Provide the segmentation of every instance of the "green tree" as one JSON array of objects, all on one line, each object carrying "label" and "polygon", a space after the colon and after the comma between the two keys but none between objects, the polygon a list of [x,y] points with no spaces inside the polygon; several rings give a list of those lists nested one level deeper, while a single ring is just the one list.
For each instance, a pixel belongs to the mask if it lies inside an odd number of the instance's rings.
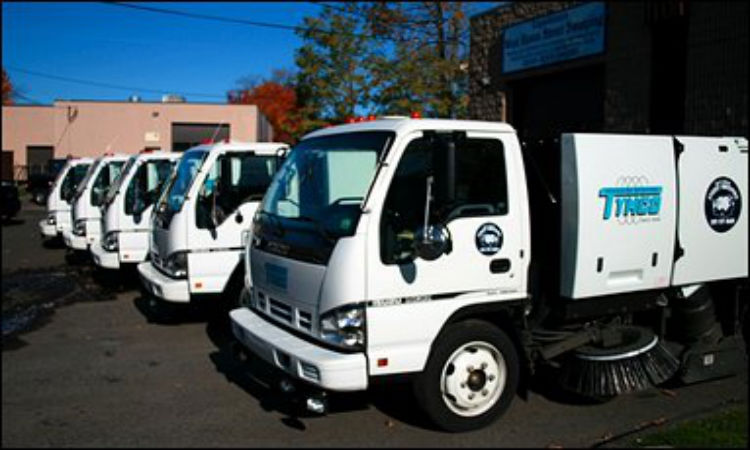
[{"label": "green tree", "polygon": [[462,2],[378,2],[365,5],[365,15],[369,31],[375,36],[388,38],[391,43],[391,51],[375,50],[371,63],[373,79],[378,88],[373,100],[378,106],[378,111],[394,114],[405,114],[414,110],[420,110],[428,116],[457,118],[466,117],[468,104],[468,50],[467,39],[469,26]]},{"label": "green tree", "polygon": [[303,27],[297,32],[306,43],[296,51],[295,60],[299,70],[297,76],[298,97],[305,106],[307,113],[307,119],[314,123],[323,123],[327,121],[340,122],[354,115],[357,106],[368,108],[371,102],[372,84],[371,75],[368,70],[368,59],[370,52],[368,37],[361,34],[365,23],[357,14],[361,6],[355,3],[341,4],[336,8],[324,8],[319,17],[305,17]]}]

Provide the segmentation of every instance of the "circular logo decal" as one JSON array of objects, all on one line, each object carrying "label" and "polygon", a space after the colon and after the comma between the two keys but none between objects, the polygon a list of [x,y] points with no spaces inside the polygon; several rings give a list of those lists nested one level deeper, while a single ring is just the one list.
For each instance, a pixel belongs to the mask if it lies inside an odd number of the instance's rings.
[{"label": "circular logo decal", "polygon": [[480,253],[487,255],[492,255],[496,253],[501,249],[503,242],[503,234],[501,229],[494,223],[485,223],[478,228],[475,238],[476,246]]},{"label": "circular logo decal", "polygon": [[741,198],[739,189],[733,181],[726,177],[721,177],[716,179],[710,184],[705,197],[705,213],[707,222],[712,229],[717,232],[725,232],[732,228],[738,220],[741,210]]}]

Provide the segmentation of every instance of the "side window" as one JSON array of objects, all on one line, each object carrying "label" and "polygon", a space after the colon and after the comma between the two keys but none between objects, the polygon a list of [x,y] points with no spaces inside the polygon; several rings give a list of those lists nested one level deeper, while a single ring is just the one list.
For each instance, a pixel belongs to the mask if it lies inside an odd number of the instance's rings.
[{"label": "side window", "polygon": [[209,228],[220,225],[230,215],[244,203],[250,201],[260,201],[271,181],[276,169],[276,158],[272,156],[258,156],[251,153],[228,153],[218,158],[211,169],[199,191],[196,212],[196,224],[198,228]]},{"label": "side window", "polygon": [[125,199],[125,213],[129,215],[135,214],[139,214],[156,202],[161,191],[162,186],[169,176],[173,165],[172,161],[164,160],[150,160],[142,163],[131,180],[127,189]]},{"label": "side window", "polygon": [[416,139],[408,145],[398,165],[387,194],[380,223],[381,259],[385,264],[396,264],[408,261],[414,255],[414,241],[416,233],[424,224],[428,177],[433,176],[429,214],[429,223],[447,223],[457,218],[504,215],[508,212],[506,170],[502,142],[496,139],[467,138],[455,140],[455,185],[447,186],[451,178],[447,176],[446,153],[447,143],[443,140],[425,137]]}]

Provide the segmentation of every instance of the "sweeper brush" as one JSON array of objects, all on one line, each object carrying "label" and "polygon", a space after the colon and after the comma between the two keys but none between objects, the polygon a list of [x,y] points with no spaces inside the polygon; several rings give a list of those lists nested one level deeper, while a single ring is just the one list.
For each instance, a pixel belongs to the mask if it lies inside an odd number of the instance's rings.
[{"label": "sweeper brush", "polygon": [[664,382],[673,376],[679,367],[679,362],[662,344],[653,332],[645,328],[634,326],[619,326],[609,331],[610,338],[597,343],[580,347],[569,355],[561,366],[560,382],[565,389],[588,397],[605,399],[621,394],[641,391]]}]

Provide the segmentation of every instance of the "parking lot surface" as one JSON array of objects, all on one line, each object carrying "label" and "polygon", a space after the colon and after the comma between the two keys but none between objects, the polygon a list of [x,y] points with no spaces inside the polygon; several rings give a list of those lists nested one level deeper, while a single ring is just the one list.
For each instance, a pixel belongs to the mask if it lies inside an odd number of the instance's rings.
[{"label": "parking lot surface", "polygon": [[[87,259],[66,256],[66,249],[42,244],[36,225],[44,216],[44,210],[25,201],[17,219],[2,226],[3,256],[2,447],[81,446],[216,447],[220,446],[359,447],[575,447],[627,445],[633,430],[668,424],[738,404],[747,409],[747,372],[728,378],[687,386],[674,386],[621,397],[602,404],[583,404],[560,396],[538,381],[525,400],[518,396],[501,420],[482,430],[461,434],[450,434],[432,430],[419,415],[406,385],[378,386],[363,394],[332,399],[332,413],[321,417],[298,417],[267,384],[270,380],[264,367],[251,360],[245,365],[230,356],[228,319],[221,311],[207,310],[186,315],[175,324],[156,324],[133,271],[114,276],[93,269]],[[36,313],[23,315],[32,307]]]}]

